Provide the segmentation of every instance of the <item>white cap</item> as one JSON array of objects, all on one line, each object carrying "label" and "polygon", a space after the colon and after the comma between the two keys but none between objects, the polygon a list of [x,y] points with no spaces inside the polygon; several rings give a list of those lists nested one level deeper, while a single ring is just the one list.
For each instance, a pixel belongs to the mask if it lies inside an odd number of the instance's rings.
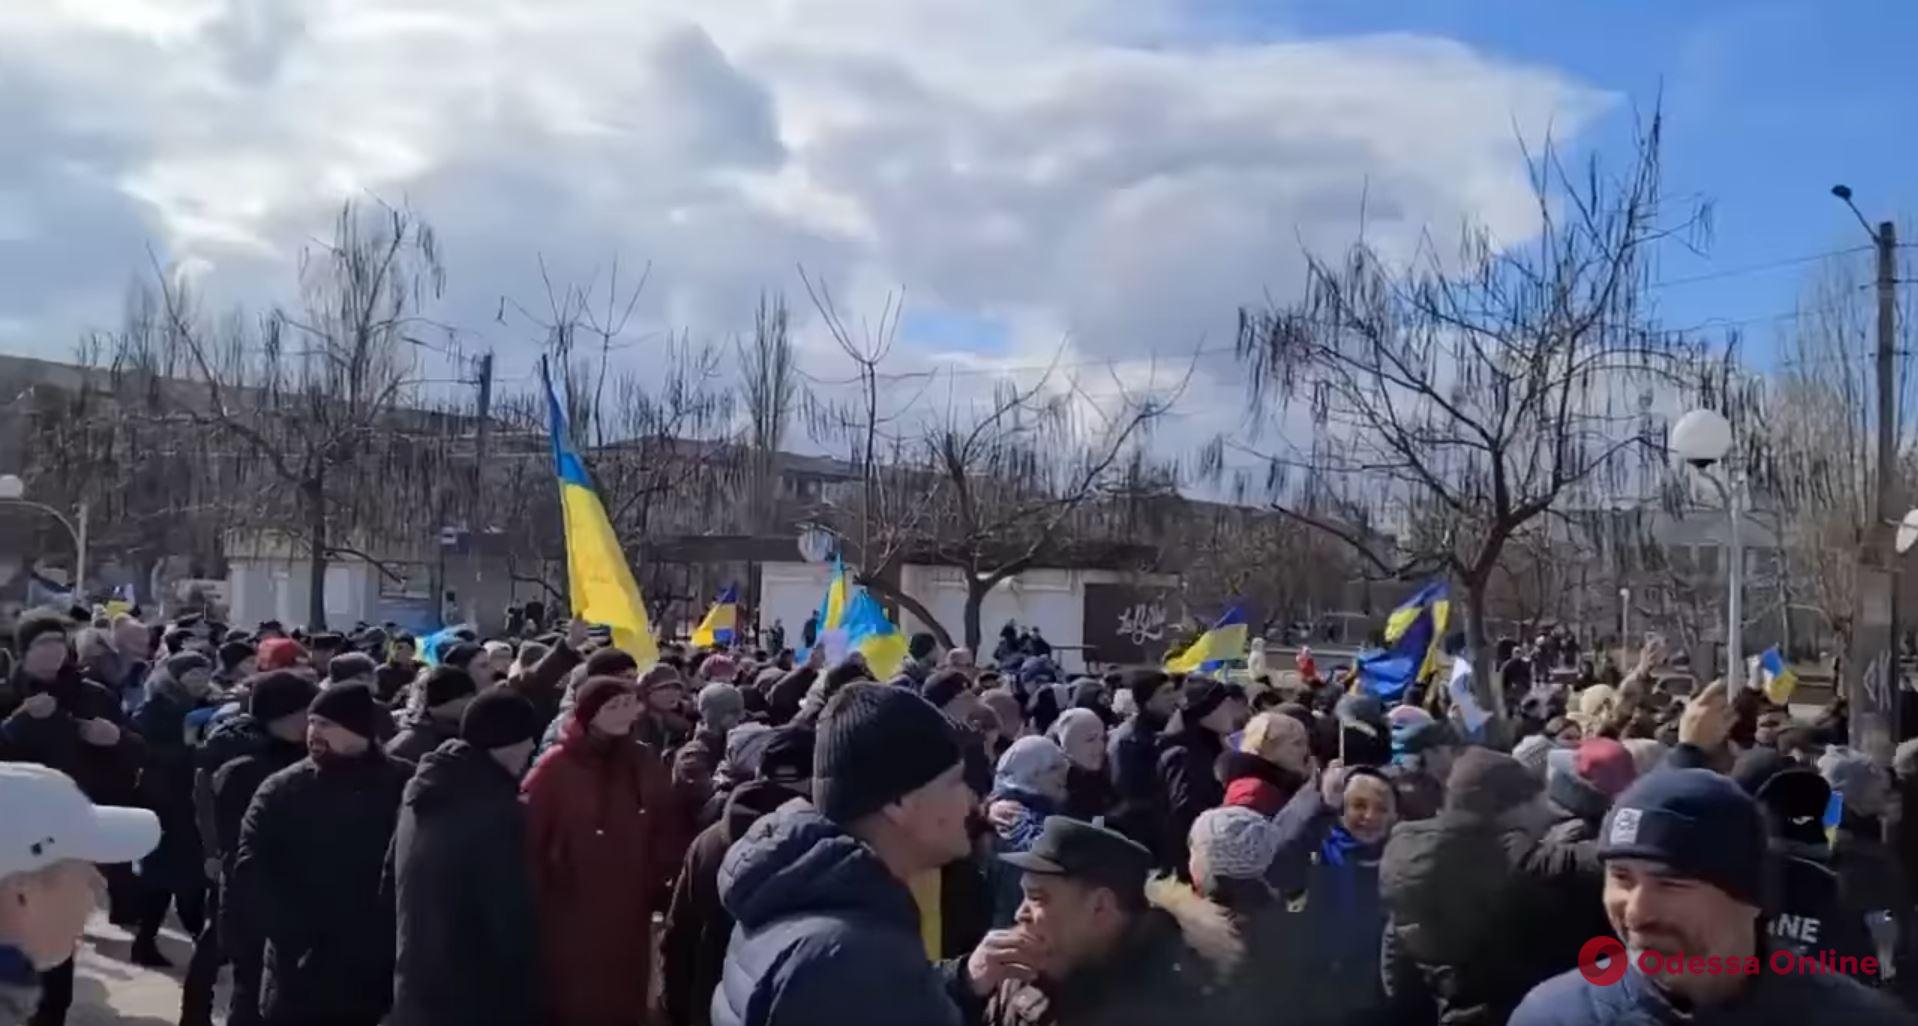
[{"label": "white cap", "polygon": [[106,864],[131,862],[151,852],[160,841],[160,825],[154,813],[143,809],[94,805],[68,775],[36,764],[0,763],[0,878],[37,871],[67,859]]}]

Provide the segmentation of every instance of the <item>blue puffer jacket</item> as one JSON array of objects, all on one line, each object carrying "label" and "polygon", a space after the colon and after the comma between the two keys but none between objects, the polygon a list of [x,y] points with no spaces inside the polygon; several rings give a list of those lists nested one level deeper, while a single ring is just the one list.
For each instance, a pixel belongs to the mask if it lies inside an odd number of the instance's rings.
[{"label": "blue puffer jacket", "polygon": [[1909,1026],[1917,1020],[1897,1002],[1851,979],[1836,975],[1758,973],[1745,993],[1727,1004],[1681,1013],[1650,980],[1634,967],[1618,983],[1602,987],[1587,980],[1575,969],[1545,981],[1530,992],[1509,1019],[1509,1026],[1770,1026],[1795,1026],[1806,1023],[1842,1023],[1848,1026]]},{"label": "blue puffer jacket", "polygon": [[925,959],[914,897],[869,848],[800,800],[760,818],[726,854],[718,878],[719,897],[736,923],[712,1006],[713,1026],[958,1026],[962,1021],[961,1001],[976,1009],[957,962],[934,966]]}]

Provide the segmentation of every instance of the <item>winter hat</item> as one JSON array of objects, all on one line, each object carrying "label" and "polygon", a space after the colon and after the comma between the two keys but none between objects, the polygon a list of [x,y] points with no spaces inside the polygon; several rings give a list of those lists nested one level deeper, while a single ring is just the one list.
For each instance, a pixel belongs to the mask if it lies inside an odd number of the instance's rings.
[{"label": "winter hat", "polygon": [[617,676],[626,673],[637,673],[638,665],[634,657],[622,649],[614,648],[602,648],[594,652],[585,659],[585,672],[588,677]]},{"label": "winter hat", "polygon": [[512,645],[504,641],[492,640],[484,643],[482,648],[489,657],[503,655],[511,659],[515,653]]},{"label": "winter hat", "polygon": [[922,690],[923,697],[936,708],[942,709],[967,689],[970,682],[963,673],[955,670],[942,670],[932,674],[926,681]]},{"label": "winter hat", "polygon": [[166,672],[174,681],[179,681],[189,674],[199,671],[211,671],[212,665],[205,655],[195,652],[183,652],[168,657],[162,664]]},{"label": "winter hat", "polygon": [[1548,763],[1552,768],[1569,774],[1589,785],[1608,798],[1615,798],[1637,778],[1637,769],[1630,753],[1619,741],[1599,737],[1585,739],[1575,748],[1554,749],[1548,753]]},{"label": "winter hat", "polygon": [[1374,696],[1367,694],[1351,694],[1341,697],[1335,708],[1335,713],[1340,722],[1346,724],[1367,724],[1379,728],[1383,727],[1387,722],[1382,703]]},{"label": "winter hat", "polygon": [[1802,768],[1794,761],[1771,748],[1759,747],[1742,753],[1734,763],[1730,777],[1749,795],[1758,796],[1762,788],[1780,773],[1792,768]]},{"label": "winter hat", "polygon": [[1539,780],[1513,757],[1481,747],[1473,747],[1466,750],[1455,763],[1447,782],[1445,804],[1447,809],[1491,817],[1498,816],[1531,800],[1541,790]]},{"label": "winter hat", "polygon": [[326,719],[362,737],[372,739],[375,734],[375,699],[369,686],[363,684],[338,685],[321,692],[312,702],[308,709],[311,715]]},{"label": "winter hat", "polygon": [[680,671],[669,663],[661,662],[648,669],[638,680],[638,691],[643,698],[656,691],[669,688],[685,691],[685,683]]},{"label": "winter hat", "polygon": [[266,724],[308,709],[319,693],[318,685],[294,671],[281,670],[254,674],[246,682],[249,689],[248,712],[259,723]]},{"label": "winter hat", "polygon": [[698,693],[697,702],[698,712],[701,720],[709,724],[735,724],[744,716],[744,699],[738,688],[732,684],[715,681],[705,685]]},{"label": "winter hat", "polygon": [[475,660],[485,655],[485,651],[480,645],[469,642],[462,642],[444,650],[438,661],[438,665],[464,670]]},{"label": "winter hat", "polygon": [[1255,880],[1263,878],[1275,855],[1280,837],[1271,820],[1252,809],[1240,805],[1207,809],[1195,819],[1189,834],[1189,848],[1204,875],[1196,881],[1203,890],[1210,890],[1218,880]]},{"label": "winter hat", "polygon": [[254,657],[256,653],[255,646],[247,641],[240,640],[224,642],[217,651],[222,669],[229,671],[235,670],[244,660]]},{"label": "winter hat", "polygon": [[1781,839],[1822,848],[1827,842],[1824,820],[1832,795],[1832,788],[1820,774],[1787,759],[1781,759],[1775,769],[1754,788],[1744,788],[1766,810],[1773,833]]},{"label": "winter hat", "polygon": [[758,760],[757,778],[789,785],[810,779],[813,773],[815,753],[815,736],[813,731],[800,727],[788,726],[774,730]]},{"label": "winter hat", "polygon": [[1423,721],[1415,721],[1403,728],[1395,728],[1393,732],[1393,748],[1395,753],[1418,754],[1437,748],[1456,747],[1462,743],[1455,730],[1447,723],[1428,718]]},{"label": "winter hat", "polygon": [[1663,761],[1668,751],[1665,745],[1653,738],[1628,738],[1622,742],[1632,756],[1638,776],[1642,777],[1657,768]]},{"label": "winter hat", "polygon": [[328,679],[337,682],[349,681],[361,677],[371,678],[377,673],[377,665],[370,655],[354,651],[335,656],[328,664]]},{"label": "winter hat", "polygon": [[489,750],[508,747],[537,738],[543,729],[538,714],[526,697],[508,688],[492,688],[471,702],[460,717],[459,737],[476,747]]},{"label": "winter hat", "polygon": [[577,691],[573,712],[575,719],[582,725],[590,723],[607,703],[622,694],[631,695],[635,693],[632,683],[620,677],[599,676],[588,678]]},{"label": "winter hat", "polygon": [[1541,782],[1545,779],[1548,767],[1548,759],[1555,746],[1551,738],[1541,734],[1534,734],[1521,739],[1513,749],[1512,756],[1518,762],[1532,775]]},{"label": "winter hat", "polygon": [[909,641],[908,650],[909,656],[916,660],[924,660],[934,652],[937,646],[936,638],[932,634],[924,632],[920,632],[912,635]]},{"label": "winter hat", "polygon": [[1122,687],[1130,694],[1135,710],[1144,710],[1155,693],[1170,682],[1165,672],[1154,669],[1136,669],[1126,673]]},{"label": "winter hat", "polygon": [[457,666],[443,664],[429,670],[423,682],[424,703],[427,708],[433,708],[474,695],[477,691],[477,684],[467,671]]},{"label": "winter hat", "polygon": [[1640,780],[1620,796],[1606,818],[1600,835],[1598,854],[1601,859],[1638,858],[1662,863],[1676,872],[1714,885],[1742,903],[1762,908],[1767,854],[1765,819],[1759,805],[1731,780],[1705,769],[1678,769],[1655,772]]},{"label": "winter hat", "polygon": [[723,654],[714,654],[704,660],[698,669],[698,677],[705,681],[732,683],[738,672],[738,664],[731,658]]},{"label": "winter hat", "polygon": [[816,806],[828,819],[849,825],[923,786],[962,761],[956,734],[946,717],[919,696],[905,690],[866,683],[848,683],[829,700],[819,720],[813,767]]},{"label": "winter hat", "polygon": [[1180,708],[1183,720],[1188,726],[1193,725],[1219,708],[1229,698],[1225,683],[1213,678],[1195,675],[1188,677],[1182,689]]},{"label": "winter hat", "polygon": [[1845,808],[1860,816],[1878,816],[1884,811],[1891,785],[1885,772],[1863,753],[1847,746],[1829,747],[1818,762],[1818,771],[1829,783],[1833,791],[1842,795]]},{"label": "winter hat", "polygon": [[1386,715],[1386,721],[1395,738],[1421,724],[1434,721],[1434,717],[1420,706],[1408,704],[1394,706]]},{"label": "winter hat", "polygon": [[257,659],[258,668],[263,671],[289,669],[308,657],[306,649],[297,642],[282,636],[262,641],[258,646]]},{"label": "winter hat", "polygon": [[1061,746],[1049,737],[1033,735],[1018,739],[999,757],[994,777],[995,788],[1011,787],[1050,798],[1062,800],[1065,796],[1063,790],[1070,763]]},{"label": "winter hat", "polygon": [[44,635],[58,633],[64,639],[68,623],[65,619],[53,614],[32,614],[20,618],[15,627],[15,652],[23,655],[36,639]]},{"label": "winter hat", "polygon": [[354,641],[355,647],[363,651],[377,656],[383,655],[389,642],[389,635],[383,628],[369,627],[358,635]]}]

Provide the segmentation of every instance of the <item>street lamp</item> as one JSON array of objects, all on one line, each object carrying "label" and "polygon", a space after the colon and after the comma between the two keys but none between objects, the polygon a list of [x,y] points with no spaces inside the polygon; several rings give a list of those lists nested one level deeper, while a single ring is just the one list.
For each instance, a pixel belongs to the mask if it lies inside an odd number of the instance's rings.
[{"label": "street lamp", "polygon": [[76,600],[81,598],[86,572],[88,520],[88,508],[85,501],[80,502],[77,509],[77,524],[55,507],[26,499],[24,482],[19,476],[11,474],[0,475],[0,503],[15,505],[38,510],[53,516],[67,531],[73,540],[76,551],[75,569],[72,592]]},{"label": "street lamp", "polygon": [[1742,596],[1743,554],[1740,536],[1740,512],[1738,491],[1727,485],[1722,475],[1712,473],[1711,468],[1730,453],[1733,441],[1731,427],[1724,417],[1713,411],[1700,409],[1685,414],[1670,430],[1670,448],[1714,485],[1725,505],[1729,521],[1729,556],[1726,651],[1727,659],[1726,686],[1734,692],[1746,682],[1742,648]]}]

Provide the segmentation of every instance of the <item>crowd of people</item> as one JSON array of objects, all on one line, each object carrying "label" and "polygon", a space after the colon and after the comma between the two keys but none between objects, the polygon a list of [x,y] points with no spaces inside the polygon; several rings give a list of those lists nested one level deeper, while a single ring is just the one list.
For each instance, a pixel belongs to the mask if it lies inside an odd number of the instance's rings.
[{"label": "crowd of people", "polygon": [[1918,862],[1918,744],[1903,746],[1890,773],[1847,745],[1841,716],[1802,724],[1752,690],[1675,694],[1660,684],[1663,650],[1649,643],[1630,667],[1554,672],[1578,655],[1544,644],[1500,654],[1507,715],[1475,724],[1452,704],[1458,681],[1427,680],[1384,702],[1342,667],[1323,678],[1308,655],[1291,674],[1173,675],[1151,668],[1069,676],[1036,631],[1004,631],[990,665],[917,634],[901,672],[881,682],[857,654],[829,664],[820,645],[788,651],[783,633],[717,649],[668,644],[649,667],[578,622],[550,630],[522,614],[500,639],[455,630],[421,643],[390,627],[308,635],[268,623],[246,631],[192,617],[152,628],[135,617],[36,613],[18,622],[0,707],[0,1009],[39,1026],[61,1024],[72,1001],[75,908],[100,862],[110,918],[133,934],[132,961],[166,968],[156,937],[171,914],[196,940],[183,976],[181,1026],[213,1023],[216,979],[230,968],[229,1024],[804,1026],[810,1024],[1465,1026],[1624,1023],[1911,1023],[1912,880]]}]

